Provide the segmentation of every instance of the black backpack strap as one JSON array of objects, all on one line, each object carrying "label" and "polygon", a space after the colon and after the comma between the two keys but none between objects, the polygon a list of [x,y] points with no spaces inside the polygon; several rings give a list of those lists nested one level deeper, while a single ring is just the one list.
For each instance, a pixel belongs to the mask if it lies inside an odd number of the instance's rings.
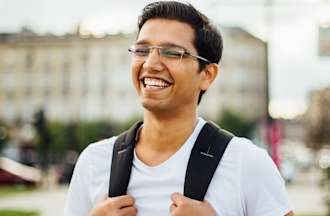
[{"label": "black backpack strap", "polygon": [[[184,188],[184,195],[193,199],[202,201],[203,200],[214,173],[230,140],[232,139],[233,135],[226,131],[221,129],[213,123],[208,122],[203,127],[195,143],[190,156],[186,173]],[[143,122],[138,122],[127,131],[118,136],[114,145],[110,176],[108,197],[112,197],[124,195],[126,194],[131,172],[135,143],[136,135],[142,123]]]},{"label": "black backpack strap", "polygon": [[129,182],[131,171],[133,158],[134,154],[134,149],[136,140],[136,135],[139,129],[143,122],[138,122],[132,126],[129,130],[119,135],[114,143],[112,160],[111,167],[109,186],[108,197],[114,197],[124,195],[127,193],[127,189]]},{"label": "black backpack strap", "polygon": [[195,143],[190,156],[187,168],[186,173],[184,188],[184,195],[188,197],[196,200],[203,201],[209,185],[211,181],[215,171],[226,149],[226,148],[233,136],[232,134],[220,128],[212,122],[207,122],[203,127]]}]

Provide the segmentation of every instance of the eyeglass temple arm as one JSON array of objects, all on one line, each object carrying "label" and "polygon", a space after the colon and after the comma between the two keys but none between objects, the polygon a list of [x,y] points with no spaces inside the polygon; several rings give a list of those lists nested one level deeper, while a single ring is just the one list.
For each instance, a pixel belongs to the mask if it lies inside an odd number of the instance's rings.
[{"label": "eyeglass temple arm", "polygon": [[213,63],[207,59],[197,55],[192,54],[189,52],[185,51],[185,54],[189,55],[196,58],[204,61],[208,63]]}]

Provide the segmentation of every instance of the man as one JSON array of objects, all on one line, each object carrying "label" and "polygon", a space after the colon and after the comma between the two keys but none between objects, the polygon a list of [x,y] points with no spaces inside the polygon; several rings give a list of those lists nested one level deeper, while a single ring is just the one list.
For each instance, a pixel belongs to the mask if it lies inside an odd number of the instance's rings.
[{"label": "man", "polygon": [[222,39],[217,30],[213,28],[206,17],[188,4],[170,1],[172,2],[155,2],[148,5],[144,8],[138,23],[139,30],[136,42],[129,50],[132,54],[132,79],[138,95],[144,108],[143,124],[139,131],[135,145],[133,162],[130,179],[126,195],[108,198],[107,193],[109,185],[110,165],[114,143],[117,136],[88,146],[81,155],[76,166],[70,186],[65,214],[69,216],[111,216],[122,215],[129,216],[138,215],[142,216],[169,215],[195,216],[202,215],[212,216],[216,215],[229,216],[269,216],[292,215],[283,181],[272,161],[264,151],[256,147],[247,139],[235,137],[230,141],[227,148],[208,188],[204,201],[199,201],[191,199],[182,195],[185,173],[190,153],[198,135],[205,123],[204,119],[197,117],[197,107],[202,95],[210,86],[218,74],[218,63],[221,57],[222,49]]}]

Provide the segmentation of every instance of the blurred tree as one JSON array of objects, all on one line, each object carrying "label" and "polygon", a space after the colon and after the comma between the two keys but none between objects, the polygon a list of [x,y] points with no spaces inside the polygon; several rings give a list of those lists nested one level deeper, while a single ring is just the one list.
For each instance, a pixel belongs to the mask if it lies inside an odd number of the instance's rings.
[{"label": "blurred tree", "polygon": [[320,91],[315,91],[312,95],[312,99],[311,104],[307,113],[307,118],[309,122],[307,131],[306,138],[307,144],[311,147],[316,150],[320,149],[324,146],[330,146],[330,87]]},{"label": "blurred tree", "polygon": [[106,122],[80,122],[79,124],[78,122],[76,129],[77,135],[77,139],[79,144],[77,147],[78,151],[80,152],[88,145],[92,143],[109,137],[113,135],[113,131],[114,125],[110,123]]},{"label": "blurred tree", "polygon": [[[307,145],[317,151],[323,148],[330,147],[330,86],[321,90],[313,91],[311,94],[311,98],[310,105],[306,113],[306,117],[308,121],[307,128],[306,139]],[[324,189],[328,192],[326,200],[328,207],[328,216],[330,216],[330,167],[324,168]]]},{"label": "blurred tree", "polygon": [[60,159],[63,155],[67,150],[68,148],[68,137],[67,126],[65,123],[59,122],[50,122],[48,125],[49,132],[51,137],[51,141],[50,150],[54,154],[56,159],[58,155]]},{"label": "blurred tree", "polygon": [[9,136],[8,129],[4,124],[0,122],[0,156],[1,154],[1,153],[6,144],[9,139]]},{"label": "blurred tree", "polygon": [[117,125],[120,126],[117,129],[116,134],[119,134],[124,131],[129,129],[133,124],[139,121],[142,121],[143,119],[143,117],[139,115],[136,115],[130,118],[126,121]]},{"label": "blurred tree", "polygon": [[50,151],[55,155],[55,161],[59,162],[63,159],[63,155],[69,150],[74,151],[80,153],[88,145],[94,142],[116,135],[129,128],[133,124],[137,121],[143,119],[137,116],[129,119],[125,122],[121,123],[101,121],[75,122],[64,123],[62,122],[51,122],[48,124],[48,131],[50,136],[51,144],[49,147]]},{"label": "blurred tree", "polygon": [[41,168],[45,171],[48,169],[50,152],[49,153],[50,148],[51,136],[49,130],[47,126],[46,118],[43,110],[42,109],[35,113],[34,118],[34,125],[36,129],[38,138],[39,155]]},{"label": "blurred tree", "polygon": [[67,125],[66,134],[68,146],[68,149],[73,151],[78,152],[79,150],[79,143],[77,135],[77,123],[75,122],[71,122]]},{"label": "blurred tree", "polygon": [[101,139],[107,138],[113,135],[115,133],[112,131],[118,131],[119,126],[112,123],[96,121],[92,121],[90,122],[71,122],[67,123],[59,122],[50,122],[48,127],[51,140],[50,150],[57,155],[63,156],[66,151],[71,150],[78,152],[80,152],[89,144],[97,141]]},{"label": "blurred tree", "polygon": [[217,120],[216,123],[224,129],[229,131],[237,136],[249,137],[249,139],[252,135],[252,134],[254,127],[254,122],[250,120],[246,117],[243,115],[232,110],[226,109],[225,109],[221,115]]}]

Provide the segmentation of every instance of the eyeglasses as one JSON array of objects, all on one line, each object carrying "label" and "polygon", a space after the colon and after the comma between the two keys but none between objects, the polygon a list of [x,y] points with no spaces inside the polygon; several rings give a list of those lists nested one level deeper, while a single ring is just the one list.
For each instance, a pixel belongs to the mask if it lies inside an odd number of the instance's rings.
[{"label": "eyeglasses", "polygon": [[165,47],[160,46],[140,45],[133,45],[132,47],[127,50],[135,55],[133,56],[137,58],[143,59],[147,58],[150,53],[151,53],[153,49],[158,49],[158,54],[159,52],[160,56],[164,57],[167,59],[182,59],[183,56],[190,56],[201,60],[208,63],[212,62],[208,60],[207,59],[197,55],[195,55],[187,51],[183,48],[182,47],[170,46],[163,46]]}]

